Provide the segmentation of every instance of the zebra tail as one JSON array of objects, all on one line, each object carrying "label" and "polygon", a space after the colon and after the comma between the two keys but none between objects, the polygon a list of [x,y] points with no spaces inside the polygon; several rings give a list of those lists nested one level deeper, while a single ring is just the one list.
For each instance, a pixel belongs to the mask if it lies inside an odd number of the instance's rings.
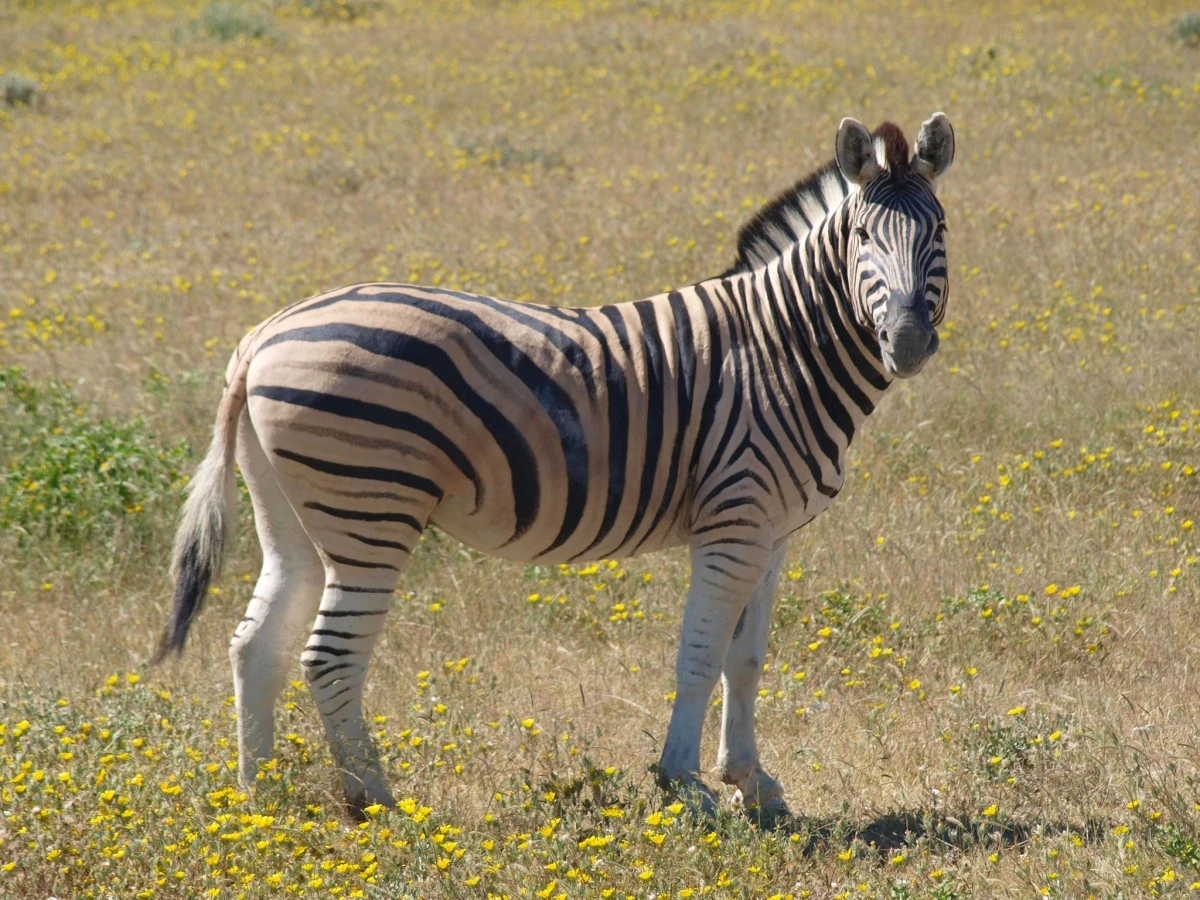
[{"label": "zebra tail", "polygon": [[238,365],[219,406],[211,444],[189,485],[173,547],[171,569],[174,586],[172,609],[150,664],[156,664],[172,653],[181,653],[191,624],[200,611],[212,579],[219,574],[223,552],[236,538],[236,485],[234,473],[234,457],[238,420],[246,402],[246,377],[249,360],[248,354]]}]

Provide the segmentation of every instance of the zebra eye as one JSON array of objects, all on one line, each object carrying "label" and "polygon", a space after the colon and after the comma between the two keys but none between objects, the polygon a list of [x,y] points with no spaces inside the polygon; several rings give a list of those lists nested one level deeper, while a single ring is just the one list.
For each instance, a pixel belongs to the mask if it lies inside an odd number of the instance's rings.
[{"label": "zebra eye", "polygon": [[855,228],[855,233],[861,244],[870,244],[870,236],[866,229],[862,227]]}]

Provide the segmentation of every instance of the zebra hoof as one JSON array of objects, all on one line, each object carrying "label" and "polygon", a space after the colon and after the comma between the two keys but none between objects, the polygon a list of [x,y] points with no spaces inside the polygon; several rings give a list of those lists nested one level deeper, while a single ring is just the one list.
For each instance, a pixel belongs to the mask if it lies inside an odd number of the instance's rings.
[{"label": "zebra hoof", "polygon": [[371,791],[363,789],[346,795],[345,803],[347,815],[356,823],[361,823],[367,821],[371,815],[381,811],[377,808],[393,809],[396,805],[396,801],[387,789]]},{"label": "zebra hoof", "polygon": [[711,788],[700,778],[690,774],[668,779],[659,772],[657,776],[657,782],[660,789],[683,804],[686,810],[700,821],[714,821],[720,808],[719,798]]},{"label": "zebra hoof", "polygon": [[748,802],[740,790],[735,792],[732,802],[733,807],[761,826],[767,828],[773,828],[790,818],[792,814],[786,801],[780,796],[767,798],[760,802]]},{"label": "zebra hoof", "polygon": [[762,827],[775,827],[782,820],[791,817],[790,810],[784,798],[782,786],[778,781],[763,770],[760,766],[733,796],[732,805],[749,817],[756,820]]}]

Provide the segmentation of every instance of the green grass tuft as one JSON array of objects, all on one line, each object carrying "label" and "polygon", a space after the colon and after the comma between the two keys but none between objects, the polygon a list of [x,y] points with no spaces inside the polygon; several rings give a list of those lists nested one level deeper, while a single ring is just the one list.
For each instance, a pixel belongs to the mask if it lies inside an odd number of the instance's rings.
[{"label": "green grass tuft", "polygon": [[15,73],[7,73],[0,76],[0,95],[6,104],[11,107],[32,105],[39,89],[37,83],[28,77]]},{"label": "green grass tuft", "polygon": [[1183,15],[1174,21],[1173,26],[1176,37],[1185,44],[1192,47],[1200,47],[1200,12],[1194,12]]},{"label": "green grass tuft", "polygon": [[124,421],[95,416],[69,386],[58,381],[32,382],[20,368],[0,369],[0,417],[6,424],[0,432],[0,457],[7,461],[0,473],[0,530],[14,536],[18,546],[57,544],[66,549],[80,549],[111,534],[120,522],[127,539],[149,530],[148,510],[168,513],[177,502],[189,453],[186,441],[161,444],[140,417]]},{"label": "green grass tuft", "polygon": [[198,30],[205,35],[224,41],[229,41],[244,37],[259,40],[270,37],[273,32],[273,26],[268,16],[260,10],[249,7],[234,0],[213,0],[202,12],[197,23]]}]

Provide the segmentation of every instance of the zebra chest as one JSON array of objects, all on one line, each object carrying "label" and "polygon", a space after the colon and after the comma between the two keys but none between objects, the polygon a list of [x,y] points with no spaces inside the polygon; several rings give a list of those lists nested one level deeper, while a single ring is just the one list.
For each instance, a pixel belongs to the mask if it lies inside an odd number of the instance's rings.
[{"label": "zebra chest", "polygon": [[786,492],[786,501],[780,504],[779,517],[780,521],[776,524],[776,531],[780,536],[789,534],[805,526],[831,506],[843,487],[844,479],[840,458],[835,466],[830,466],[830,471],[825,471],[799,488]]}]

